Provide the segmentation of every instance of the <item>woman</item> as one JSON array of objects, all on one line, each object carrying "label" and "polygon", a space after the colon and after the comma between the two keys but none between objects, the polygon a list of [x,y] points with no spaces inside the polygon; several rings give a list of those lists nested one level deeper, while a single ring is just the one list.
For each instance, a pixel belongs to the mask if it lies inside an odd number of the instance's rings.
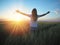
[{"label": "woman", "polygon": [[32,11],[32,14],[27,14],[22,12],[18,10],[15,11],[17,12],[24,15],[29,16],[31,18],[30,25],[30,29],[33,30],[37,30],[38,25],[36,24],[38,24],[37,21],[38,18],[46,15],[51,12],[49,10],[47,13],[40,15],[37,14],[37,11],[35,7]]}]

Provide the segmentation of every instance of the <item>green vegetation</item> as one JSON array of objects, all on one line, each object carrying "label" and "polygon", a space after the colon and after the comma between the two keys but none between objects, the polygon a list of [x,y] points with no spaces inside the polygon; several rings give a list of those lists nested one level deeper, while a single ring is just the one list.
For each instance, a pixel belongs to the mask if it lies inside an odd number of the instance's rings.
[{"label": "green vegetation", "polygon": [[38,25],[38,30],[34,31],[31,31],[31,33],[23,36],[11,36],[10,38],[8,33],[4,33],[6,32],[2,30],[5,30],[3,28],[4,24],[0,24],[1,29],[0,30],[0,35],[1,39],[0,37],[1,41],[0,39],[1,43],[0,41],[1,44],[0,45],[60,45],[60,23],[56,22],[58,23],[51,23],[47,22],[46,24],[46,22],[42,23],[44,22],[39,22]]}]

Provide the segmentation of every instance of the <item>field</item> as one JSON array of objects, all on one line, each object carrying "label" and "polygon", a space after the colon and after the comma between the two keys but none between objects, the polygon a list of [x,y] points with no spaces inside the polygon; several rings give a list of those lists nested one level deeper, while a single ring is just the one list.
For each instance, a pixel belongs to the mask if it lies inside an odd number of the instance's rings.
[{"label": "field", "polygon": [[[60,45],[60,22],[38,22],[38,30],[30,32],[28,35],[28,33],[24,35],[10,35],[10,33],[5,31],[7,29],[4,29],[5,25],[6,25],[8,24],[5,24],[5,21],[1,21],[0,24],[0,45]],[[9,26],[7,26],[7,27],[8,27]],[[11,30],[11,29],[10,28],[10,30]]]}]

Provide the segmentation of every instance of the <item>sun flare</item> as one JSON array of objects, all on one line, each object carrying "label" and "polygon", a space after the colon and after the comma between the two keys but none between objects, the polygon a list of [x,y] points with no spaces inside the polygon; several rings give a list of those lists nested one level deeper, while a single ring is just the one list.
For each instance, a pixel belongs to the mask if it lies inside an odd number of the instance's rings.
[{"label": "sun flare", "polygon": [[22,34],[20,35],[24,34],[29,31],[29,23],[28,23],[30,20],[30,18],[21,14],[17,13],[15,8],[14,10],[13,8],[13,10],[7,12],[6,14],[6,18],[5,19],[9,21],[7,22],[6,23],[6,27],[5,25],[4,29],[7,29],[5,30],[11,34],[15,34],[13,35],[18,34],[18,35]]},{"label": "sun flare", "polygon": [[23,16],[15,12],[13,15],[13,17],[11,18],[13,21],[17,21],[17,22],[22,20],[23,18]]},{"label": "sun flare", "polygon": [[29,20],[29,17],[23,15],[16,12],[13,12],[12,15],[8,16],[8,19],[12,21],[19,22],[25,20]]},{"label": "sun flare", "polygon": [[23,17],[19,15],[15,15],[12,20],[17,22],[21,21]]}]

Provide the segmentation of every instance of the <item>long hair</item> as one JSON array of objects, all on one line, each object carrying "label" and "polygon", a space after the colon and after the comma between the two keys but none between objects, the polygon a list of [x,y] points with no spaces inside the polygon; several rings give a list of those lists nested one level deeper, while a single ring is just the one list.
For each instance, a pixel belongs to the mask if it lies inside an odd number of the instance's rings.
[{"label": "long hair", "polygon": [[36,21],[37,19],[37,11],[35,7],[32,11],[32,15],[33,21]]},{"label": "long hair", "polygon": [[37,9],[35,7],[32,11],[32,15],[37,15]]}]

